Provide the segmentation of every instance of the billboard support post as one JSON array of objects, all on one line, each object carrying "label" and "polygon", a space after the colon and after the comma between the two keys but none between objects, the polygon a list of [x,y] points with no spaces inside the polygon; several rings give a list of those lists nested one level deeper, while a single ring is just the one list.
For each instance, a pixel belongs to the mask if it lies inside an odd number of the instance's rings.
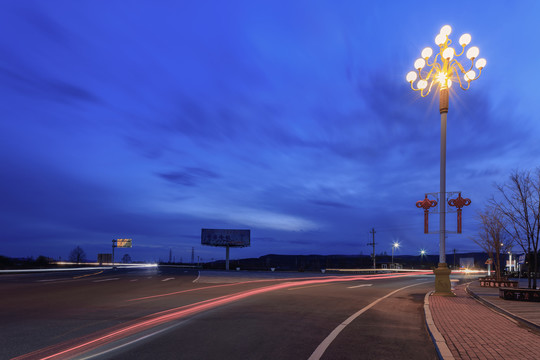
[{"label": "billboard support post", "polygon": [[117,245],[116,243],[116,239],[113,239],[112,242],[112,266],[114,266],[114,250]]},{"label": "billboard support post", "polygon": [[228,271],[230,269],[229,266],[229,252],[230,248],[228,244],[226,247],[226,270]]}]

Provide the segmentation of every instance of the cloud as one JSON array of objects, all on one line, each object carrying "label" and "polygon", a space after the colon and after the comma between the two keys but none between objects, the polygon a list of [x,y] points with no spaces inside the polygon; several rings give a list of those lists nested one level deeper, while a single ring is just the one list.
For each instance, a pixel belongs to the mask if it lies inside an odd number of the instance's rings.
[{"label": "cloud", "polygon": [[197,186],[199,182],[208,179],[215,179],[220,178],[220,175],[212,171],[206,169],[193,167],[188,167],[181,171],[175,171],[167,173],[162,173],[156,174],[161,178],[166,180],[174,184],[177,184],[185,186]]}]

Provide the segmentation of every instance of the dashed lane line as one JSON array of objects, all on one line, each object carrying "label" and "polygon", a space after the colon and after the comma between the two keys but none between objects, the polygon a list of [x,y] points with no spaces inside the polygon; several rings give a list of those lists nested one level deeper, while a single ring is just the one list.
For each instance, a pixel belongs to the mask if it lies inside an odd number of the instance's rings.
[{"label": "dashed lane line", "polygon": [[174,280],[176,278],[167,278],[160,281],[164,282],[169,281],[171,280]]},{"label": "dashed lane line", "polygon": [[73,279],[77,279],[86,277],[96,275],[103,273],[103,271],[99,271],[99,272],[88,274],[83,275],[79,276],[73,277]]},{"label": "dashed lane line", "polygon": [[198,271],[198,275],[197,278],[192,282],[195,283],[199,280],[201,273],[202,272]]},{"label": "dashed lane line", "polygon": [[108,279],[94,280],[92,281],[94,282],[102,282],[111,281],[120,280],[120,278],[106,278]]},{"label": "dashed lane line", "polygon": [[350,289],[364,287],[368,287],[374,285],[372,284],[361,284],[363,285],[359,285],[347,287]]}]

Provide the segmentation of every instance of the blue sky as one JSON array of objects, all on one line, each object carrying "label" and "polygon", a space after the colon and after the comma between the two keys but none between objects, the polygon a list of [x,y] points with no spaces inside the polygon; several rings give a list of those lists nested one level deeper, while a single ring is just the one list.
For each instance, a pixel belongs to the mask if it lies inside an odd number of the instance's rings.
[{"label": "blue sky", "polygon": [[[2,1],[0,16],[0,154],[2,170],[0,177],[0,254],[10,256],[43,255],[66,258],[70,250],[79,244],[92,259],[100,252],[110,252],[111,238],[133,238],[133,248],[126,252],[135,260],[167,259],[170,248],[177,259],[190,260],[192,247],[205,260],[224,258],[224,249],[200,246],[200,228],[251,228],[251,248],[231,250],[231,258],[279,254],[369,254],[370,230],[375,227],[376,252],[390,252],[394,240],[403,244],[397,253],[416,254],[422,249],[438,255],[438,235],[423,235],[423,212],[414,205],[427,192],[438,192],[440,123],[437,96],[421,98],[404,79],[425,46],[431,46],[442,25],[451,24],[455,42],[462,33],[469,33],[488,65],[468,91],[452,90],[448,120],[447,190],[460,190],[473,204],[464,210],[464,234],[448,236],[447,250],[479,251],[471,239],[478,232],[475,214],[495,192],[493,184],[504,182],[513,169],[532,169],[538,166],[540,123],[537,109],[539,74],[537,70],[540,3],[536,1],[455,1],[452,6],[409,1],[202,1],[54,1]],[[438,218],[430,217],[431,230],[438,229]],[[455,228],[455,215],[448,215],[448,225]]]}]

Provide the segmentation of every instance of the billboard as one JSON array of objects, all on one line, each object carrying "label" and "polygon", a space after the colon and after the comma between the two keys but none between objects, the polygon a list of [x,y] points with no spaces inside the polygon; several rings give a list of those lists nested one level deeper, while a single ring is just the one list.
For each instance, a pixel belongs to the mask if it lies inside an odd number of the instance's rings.
[{"label": "billboard", "polygon": [[222,229],[206,229],[202,228],[201,231],[201,243],[202,245],[230,247],[246,247],[250,246],[250,230]]},{"label": "billboard", "polygon": [[132,246],[132,239],[116,239],[116,247],[125,248],[131,248]]}]

